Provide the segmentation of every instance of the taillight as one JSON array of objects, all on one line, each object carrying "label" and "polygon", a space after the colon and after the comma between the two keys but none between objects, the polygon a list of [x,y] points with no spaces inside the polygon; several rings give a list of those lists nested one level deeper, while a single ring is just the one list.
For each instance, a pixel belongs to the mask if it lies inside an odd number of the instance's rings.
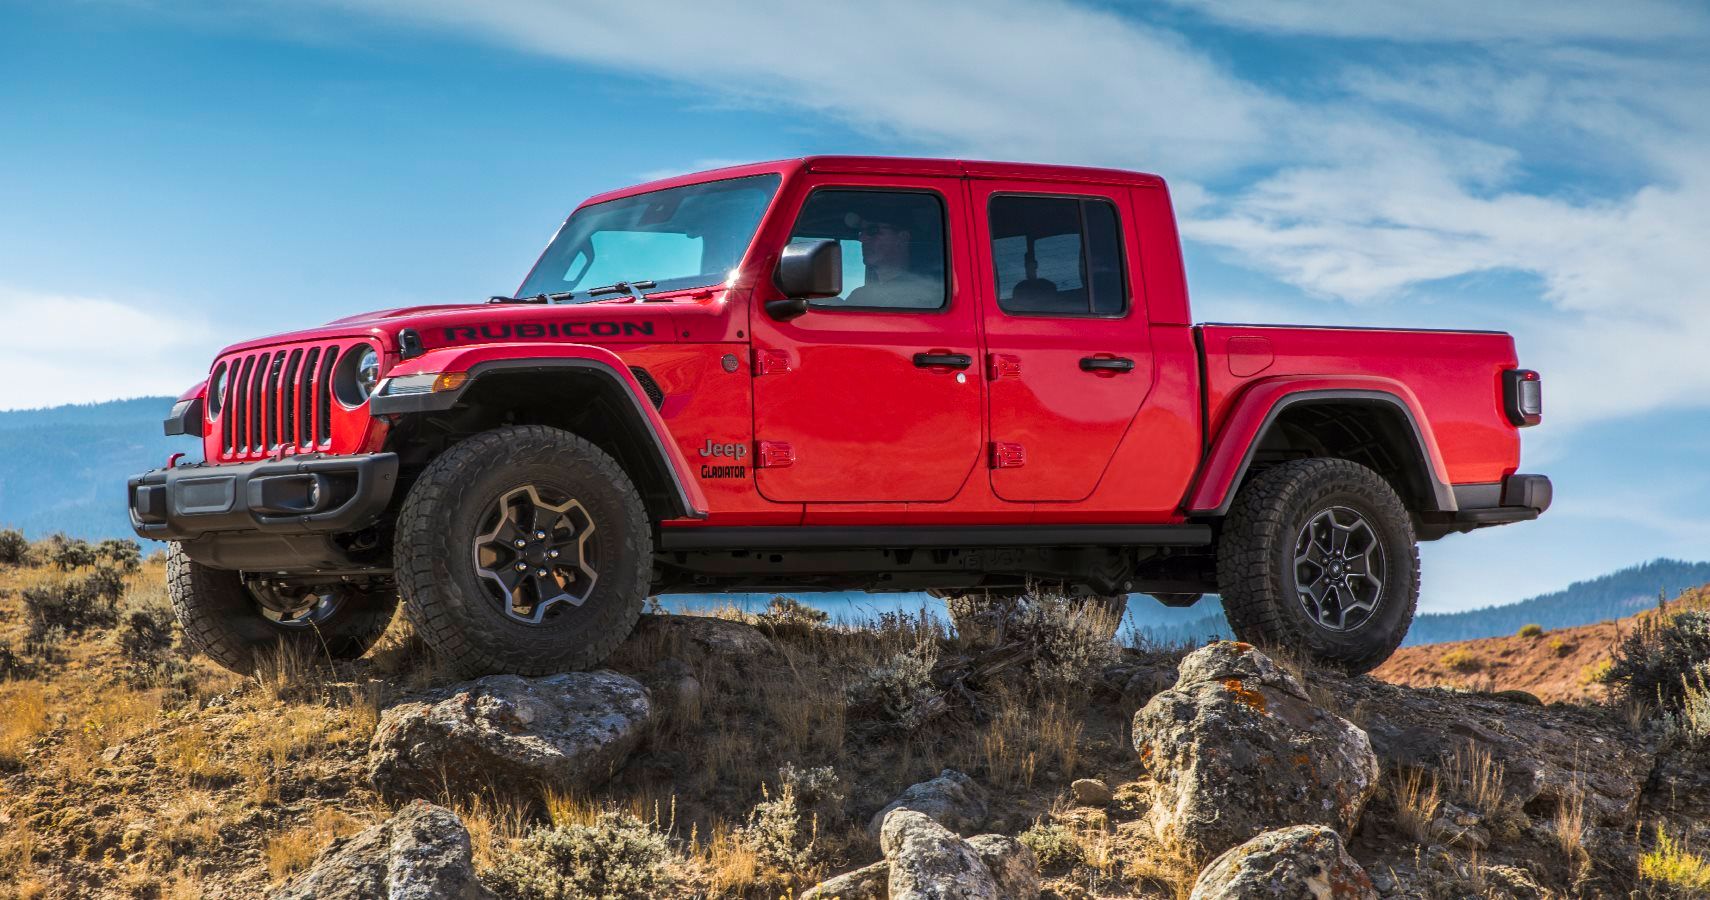
[{"label": "taillight", "polygon": [[1542,407],[1541,378],[1536,371],[1515,369],[1504,371],[1504,393],[1505,411],[1511,422],[1520,427],[1536,425],[1541,421]]}]

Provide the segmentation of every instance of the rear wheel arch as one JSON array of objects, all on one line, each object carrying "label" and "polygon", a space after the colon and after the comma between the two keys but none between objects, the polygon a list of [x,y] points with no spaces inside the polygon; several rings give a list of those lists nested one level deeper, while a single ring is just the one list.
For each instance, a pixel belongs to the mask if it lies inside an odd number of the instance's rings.
[{"label": "rear wheel arch", "polygon": [[472,367],[468,382],[454,395],[439,403],[444,407],[406,412],[388,435],[388,449],[398,452],[406,468],[418,471],[463,438],[506,425],[542,425],[570,432],[590,442],[615,459],[636,485],[651,521],[699,515],[697,504],[670,459],[670,435],[657,431],[642,404],[654,405],[645,371],[633,373],[643,388],[638,393],[612,366],[596,360],[576,359],[498,360]]},{"label": "rear wheel arch", "polygon": [[1428,434],[1407,402],[1392,393],[1372,390],[1302,391],[1281,397],[1268,411],[1217,508],[1195,512],[1221,517],[1228,514],[1231,503],[1244,485],[1270,467],[1296,459],[1311,458],[1345,459],[1369,468],[1389,482],[1411,512],[1450,512],[1457,509],[1451,486],[1439,476],[1434,465]]}]

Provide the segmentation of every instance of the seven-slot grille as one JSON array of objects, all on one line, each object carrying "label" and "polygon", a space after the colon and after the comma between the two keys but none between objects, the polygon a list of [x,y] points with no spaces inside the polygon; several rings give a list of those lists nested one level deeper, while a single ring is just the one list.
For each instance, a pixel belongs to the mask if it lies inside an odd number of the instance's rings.
[{"label": "seven-slot grille", "polygon": [[343,346],[335,344],[283,348],[237,355],[227,359],[224,395],[219,405],[222,448],[227,456],[263,456],[283,446],[294,446],[307,451],[328,445],[332,436],[332,377]]}]

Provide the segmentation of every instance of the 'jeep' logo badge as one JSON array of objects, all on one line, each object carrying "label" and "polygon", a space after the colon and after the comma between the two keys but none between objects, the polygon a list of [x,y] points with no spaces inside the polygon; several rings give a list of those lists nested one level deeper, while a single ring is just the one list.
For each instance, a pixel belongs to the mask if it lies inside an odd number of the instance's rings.
[{"label": "'jeep' logo badge", "polygon": [[699,450],[699,455],[703,457],[726,457],[739,460],[744,458],[748,455],[749,449],[745,443],[716,443],[708,439],[705,446]]}]

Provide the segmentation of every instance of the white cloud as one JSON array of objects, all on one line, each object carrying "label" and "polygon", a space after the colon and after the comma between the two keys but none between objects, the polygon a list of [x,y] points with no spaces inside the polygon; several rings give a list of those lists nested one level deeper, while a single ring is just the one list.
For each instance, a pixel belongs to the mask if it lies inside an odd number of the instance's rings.
[{"label": "white cloud", "polygon": [[1112,13],[1052,0],[952,0],[930,4],[885,0],[855,4],[805,4],[775,0],[730,4],[674,0],[637,4],[563,3],[546,0],[330,0],[339,6],[485,38],[561,59],[614,67],[637,75],[665,77],[729,97],[835,117],[860,127],[944,150],[1017,158],[1112,162],[1198,173],[1249,160],[1265,146],[1272,124],[1286,114],[1285,104],[1239,80],[1178,35]]},{"label": "white cloud", "polygon": [[1710,19],[1703,7],[1674,0],[1626,0],[1620,3],[1598,0],[1354,0],[1170,0],[1177,5],[1230,24],[1255,30],[1356,38],[1380,38],[1398,41],[1543,42],[1566,40],[1658,40],[1688,37],[1710,33]]},{"label": "white cloud", "polygon": [[217,347],[207,323],[161,304],[151,310],[115,300],[26,292],[0,286],[0,320],[8,324],[0,333],[0,384],[8,385],[0,409],[29,408],[161,394],[177,395],[203,377]]}]

